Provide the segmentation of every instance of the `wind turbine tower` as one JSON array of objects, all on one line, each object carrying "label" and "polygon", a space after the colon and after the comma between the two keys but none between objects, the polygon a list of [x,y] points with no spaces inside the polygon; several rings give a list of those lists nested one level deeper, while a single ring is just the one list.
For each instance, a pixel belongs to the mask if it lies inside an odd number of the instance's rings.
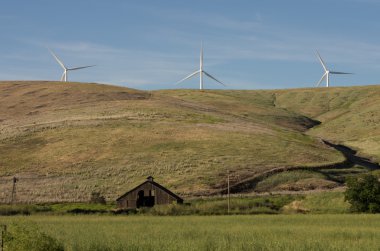
[{"label": "wind turbine tower", "polygon": [[202,90],[203,90],[203,85],[204,87],[203,80],[203,74],[204,74],[208,77],[212,79],[220,84],[224,86],[227,86],[221,82],[214,77],[205,71],[204,72],[203,65],[203,44],[201,45],[200,56],[200,66],[199,70],[196,71],[192,73],[186,77],[177,82],[176,84],[179,84],[184,81],[196,75],[197,74],[199,74],[200,78],[199,89]]},{"label": "wind turbine tower", "polygon": [[95,66],[95,65],[84,66],[72,68],[67,68],[59,58],[54,54],[52,50],[49,49],[50,52],[55,59],[58,63],[63,69],[64,71],[61,78],[61,81],[67,82],[68,76],[67,76],[69,71],[72,71],[87,68]]},{"label": "wind turbine tower", "polygon": [[327,67],[325,63],[318,52],[317,50],[317,56],[325,72],[322,76],[320,80],[319,81],[316,86],[318,87],[325,78],[326,80],[326,87],[329,87],[329,80],[330,74],[352,74],[354,73],[338,72],[334,71],[330,71]]}]

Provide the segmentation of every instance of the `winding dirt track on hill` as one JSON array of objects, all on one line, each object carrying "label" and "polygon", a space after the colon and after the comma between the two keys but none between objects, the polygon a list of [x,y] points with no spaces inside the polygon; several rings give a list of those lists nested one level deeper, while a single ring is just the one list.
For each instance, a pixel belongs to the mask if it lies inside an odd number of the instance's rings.
[{"label": "winding dirt track on hill", "polygon": [[[379,163],[374,162],[367,158],[362,157],[357,155],[357,151],[354,150],[346,146],[339,144],[335,144],[326,140],[320,139],[324,144],[335,149],[343,154],[346,159],[342,162],[329,165],[311,166],[282,167],[277,167],[239,182],[234,184],[230,186],[230,193],[243,193],[252,192],[255,188],[258,183],[263,180],[275,174],[288,171],[305,170],[311,170],[317,171],[323,169],[329,169],[350,168],[356,165],[364,167],[370,170],[375,170],[380,169]],[[224,188],[212,194],[228,194],[228,188]],[[333,180],[338,183],[342,183],[344,182],[337,180]]]},{"label": "winding dirt track on hill", "polygon": [[[277,167],[267,171],[246,179],[238,182],[230,186],[230,193],[243,193],[252,192],[256,187],[259,182],[271,176],[279,173],[288,171],[305,170],[317,171],[323,169],[331,169],[350,168],[356,165],[364,167],[370,170],[380,169],[380,164],[369,159],[364,157],[358,156],[356,151],[346,146],[323,139],[318,139],[327,146],[333,148],[338,151],[342,153],[345,158],[345,160],[341,162],[328,165],[310,166],[281,167]],[[321,125],[321,122],[307,117],[305,118],[313,122],[307,126],[305,131],[310,129],[317,125]],[[218,187],[217,191],[213,193],[213,195],[220,194],[227,194],[228,191],[225,184],[222,184],[225,186],[222,188]],[[282,108],[277,105],[277,99],[276,95],[273,95],[273,106],[277,107],[280,109],[288,110],[286,108]],[[329,179],[343,185],[344,181],[325,176]]]},{"label": "winding dirt track on hill", "polygon": [[372,160],[357,155],[357,151],[354,150],[346,146],[339,144],[334,144],[328,141],[324,140],[322,140],[325,144],[329,146],[334,148],[342,153],[345,157],[352,165],[356,164],[372,170],[380,169],[380,167],[379,163],[373,162]]}]

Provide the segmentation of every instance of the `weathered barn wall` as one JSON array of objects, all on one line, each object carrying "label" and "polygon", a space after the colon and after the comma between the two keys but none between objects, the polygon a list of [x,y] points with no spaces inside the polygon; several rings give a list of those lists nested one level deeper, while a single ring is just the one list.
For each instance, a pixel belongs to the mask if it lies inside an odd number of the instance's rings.
[{"label": "weathered barn wall", "polygon": [[144,183],[122,196],[117,200],[117,204],[118,208],[131,208],[146,207],[150,207],[156,205],[170,204],[174,202],[181,203],[183,200],[168,190],[164,188],[160,185],[154,182],[150,181],[143,182]]}]

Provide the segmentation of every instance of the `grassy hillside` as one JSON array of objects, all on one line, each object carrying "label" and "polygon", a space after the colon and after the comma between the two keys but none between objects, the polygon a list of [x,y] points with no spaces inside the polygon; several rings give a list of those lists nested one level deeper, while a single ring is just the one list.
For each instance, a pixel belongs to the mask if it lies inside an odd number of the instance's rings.
[{"label": "grassy hillside", "polygon": [[275,91],[276,99],[276,103],[278,106],[320,121],[322,122],[320,126],[317,126],[308,132],[309,135],[315,136],[341,143],[359,150],[360,154],[372,158],[380,163],[380,86],[363,86],[361,87],[319,88],[311,89],[285,90]]},{"label": "grassy hillside", "polygon": [[[182,195],[212,194],[225,188],[227,171],[232,171],[232,185],[278,168],[310,167],[324,166],[344,161],[343,155],[325,145],[315,136],[338,140],[337,133],[332,132],[335,119],[342,118],[331,116],[345,110],[347,118],[357,117],[357,122],[365,127],[360,133],[376,145],[372,130],[356,114],[349,117],[353,103],[358,110],[369,94],[376,96],[380,87],[365,87],[360,95],[352,88],[331,89],[337,98],[333,102],[325,89],[270,91],[230,91],[168,90],[148,92],[113,86],[93,84],[50,82],[1,82],[0,90],[0,202],[9,199],[12,187],[11,178],[15,175],[20,178],[17,187],[17,199],[24,201],[68,201],[87,200],[92,191],[99,191],[112,201],[126,191],[144,180],[146,176],[153,175],[160,182]],[[356,146],[349,132],[357,127],[347,124],[347,139],[343,137],[338,139]],[[380,153],[372,148],[362,148],[375,157]],[[306,130],[316,124],[314,119],[324,122],[314,130]],[[321,177],[306,174],[305,179]],[[326,103],[331,103],[326,109]]]}]

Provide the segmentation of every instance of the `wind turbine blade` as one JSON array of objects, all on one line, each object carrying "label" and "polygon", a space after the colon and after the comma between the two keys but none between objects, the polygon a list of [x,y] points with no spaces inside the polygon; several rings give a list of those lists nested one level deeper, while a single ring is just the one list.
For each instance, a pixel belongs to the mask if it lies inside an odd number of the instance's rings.
[{"label": "wind turbine blade", "polygon": [[97,66],[95,65],[90,65],[88,66],[84,66],[82,67],[70,68],[66,70],[77,70],[87,68]]},{"label": "wind turbine blade", "polygon": [[323,75],[317,84],[316,87],[320,87],[319,86],[326,76],[327,74],[327,72],[324,74]]},{"label": "wind turbine blade", "polygon": [[340,72],[330,71],[331,74],[354,74],[352,73]]},{"label": "wind turbine blade", "polygon": [[198,69],[197,71],[196,71],[184,78],[177,82],[176,81],[176,85],[177,85],[186,80],[192,77],[200,72]]},{"label": "wind turbine blade", "polygon": [[323,60],[318,52],[319,51],[316,51],[318,58],[323,67],[325,71],[329,71],[328,70]]},{"label": "wind turbine blade", "polygon": [[206,72],[204,71],[202,72],[210,78],[214,80],[222,85],[226,87],[227,86],[220,81],[215,78]]},{"label": "wind turbine blade", "polygon": [[61,66],[63,69],[67,69],[66,68],[62,61],[54,54],[52,50],[49,49],[50,52],[55,59]]}]

